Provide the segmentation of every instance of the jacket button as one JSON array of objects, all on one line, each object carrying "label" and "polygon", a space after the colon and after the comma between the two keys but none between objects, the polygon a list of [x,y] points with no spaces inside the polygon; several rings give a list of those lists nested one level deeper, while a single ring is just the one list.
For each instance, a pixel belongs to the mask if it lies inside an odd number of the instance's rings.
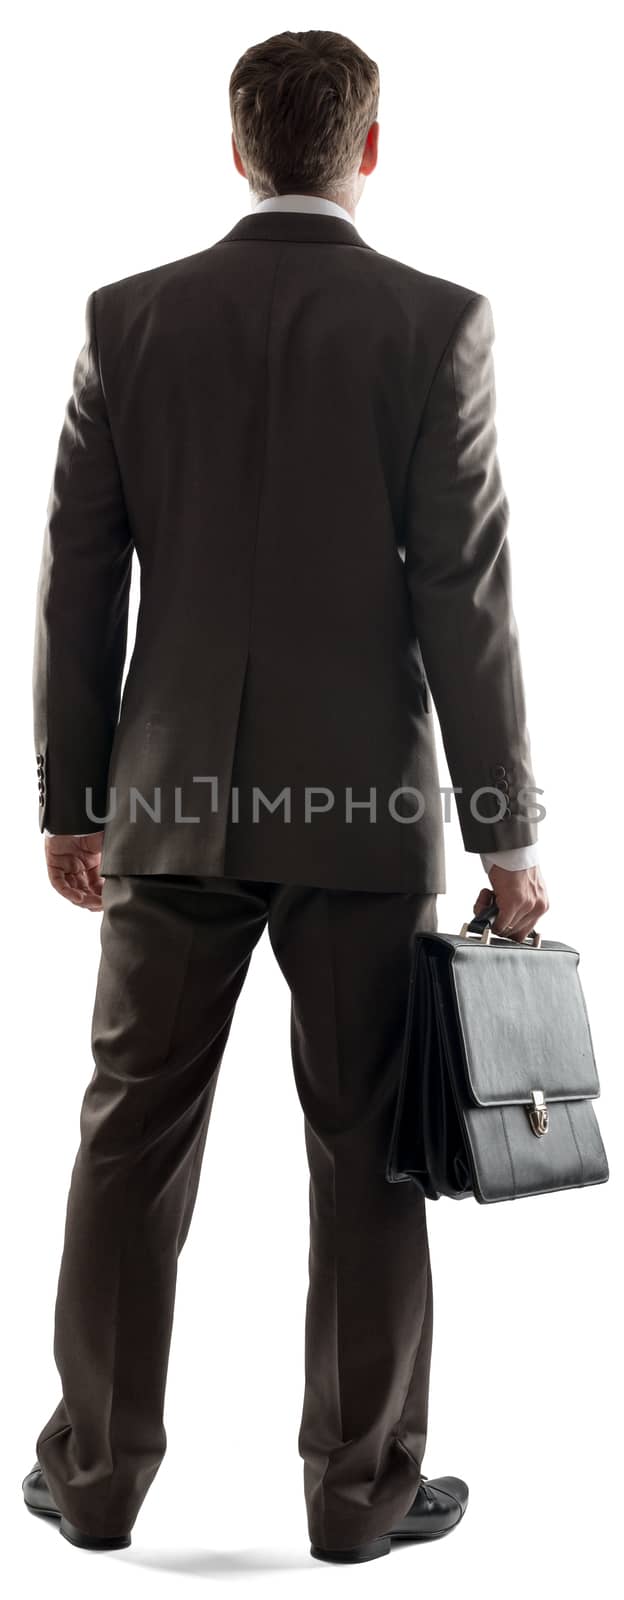
[{"label": "jacket button", "polygon": [[496,765],[493,770],[495,777],[500,778],[504,778],[506,775],[506,769],[504,765]]}]

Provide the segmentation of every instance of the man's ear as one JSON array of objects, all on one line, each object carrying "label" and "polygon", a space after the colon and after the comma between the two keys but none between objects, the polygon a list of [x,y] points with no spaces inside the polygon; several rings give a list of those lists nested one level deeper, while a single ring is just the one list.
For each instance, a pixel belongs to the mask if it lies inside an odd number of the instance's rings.
[{"label": "man's ear", "polygon": [[231,139],[234,162],[237,170],[243,177],[246,177],[245,169],[236,144],[233,132],[232,131]]},{"label": "man's ear", "polygon": [[359,171],[365,175],[369,175],[376,167],[378,155],[379,127],[379,122],[376,121],[371,124],[367,135]]}]

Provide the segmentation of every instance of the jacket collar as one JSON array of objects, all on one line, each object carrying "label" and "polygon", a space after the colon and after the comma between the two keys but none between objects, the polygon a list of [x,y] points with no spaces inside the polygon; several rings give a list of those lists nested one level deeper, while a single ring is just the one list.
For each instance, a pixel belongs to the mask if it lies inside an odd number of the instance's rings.
[{"label": "jacket collar", "polygon": [[235,242],[241,240],[258,240],[347,244],[372,249],[361,236],[353,223],[339,217],[322,213],[286,211],[265,211],[244,215],[218,243]]}]

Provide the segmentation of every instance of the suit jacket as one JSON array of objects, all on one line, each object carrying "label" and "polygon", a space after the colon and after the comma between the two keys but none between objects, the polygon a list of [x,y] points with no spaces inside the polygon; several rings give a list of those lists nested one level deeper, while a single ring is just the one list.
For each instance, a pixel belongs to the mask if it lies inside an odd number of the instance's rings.
[{"label": "suit jacket", "polygon": [[[492,310],[485,295],[380,254],[345,220],[331,215],[268,212],[246,215],[219,241],[201,252],[100,286],[86,300],[86,332],[58,445],[38,586],[34,674],[34,715],[41,825],[56,833],[91,831],[106,817],[102,872],[212,874],[354,889],[439,891],[445,888],[442,809],[429,694],[436,705],[466,849],[494,852],[535,842],[532,774],[517,631],[511,602],[507,503],[497,456]],[[135,644],[122,693],[132,552],[140,564],[140,599]]]}]

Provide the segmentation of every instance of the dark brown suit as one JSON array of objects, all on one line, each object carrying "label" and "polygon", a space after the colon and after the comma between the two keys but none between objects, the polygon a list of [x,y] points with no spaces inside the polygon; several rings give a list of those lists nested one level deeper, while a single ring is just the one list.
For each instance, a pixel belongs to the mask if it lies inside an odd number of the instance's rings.
[{"label": "dark brown suit", "polygon": [[[41,571],[35,670],[35,722],[42,826],[59,833],[94,829],[84,792],[93,789],[93,813],[106,814],[109,786],[118,802],[105,831],[102,953],[93,1020],[94,1071],[84,1098],[57,1299],[55,1353],[64,1391],[36,1446],[58,1507],[82,1531],[112,1536],[130,1529],[165,1451],[163,1408],[178,1256],[190,1225],[219,1065],[252,950],[265,926],[292,993],[292,1048],[310,1171],[310,1283],[306,1321],[306,1378],[300,1439],[310,1536],[319,1547],[349,1546],[388,1530],[407,1512],[417,1489],[425,1442],[431,1330],[431,1285],[424,1200],[414,1187],[386,1183],[385,1164],[398,1074],[412,934],[436,925],[436,892],[444,887],[442,831],[428,684],[438,705],[466,846],[480,852],[533,842],[536,826],[522,817],[522,785],[532,785],[521,672],[509,590],[507,506],[496,458],[491,308],[484,297],[380,255],[347,222],[325,215],[248,215],[208,251],[98,289],[87,300],[87,332],[60,441]],[[141,599],[136,642],[118,718],[132,548],[141,562]],[[483,825],[470,812],[472,790],[500,788],[505,816]],[[331,793],[334,803],[305,822],[306,790]],[[253,787],[272,802],[289,791],[291,812],[252,809]],[[421,820],[407,823],[415,801],[395,791],[416,789],[425,800]],[[265,1130],[265,1144],[279,1161],[280,1130]],[[161,817],[131,807],[133,786]],[[237,1494],[249,1492],[243,1461]],[[228,802],[239,791],[239,821]]]},{"label": "dark brown suit", "polygon": [[[101,287],[88,297],[87,330],[59,447],[41,574],[35,672],[35,737],[40,760],[40,824],[56,832],[94,830],[84,802],[90,788],[97,817],[116,807],[107,827],[103,865],[111,873],[205,873],[359,889],[441,891],[445,888],[441,813],[428,684],[438,710],[467,849],[490,852],[534,842],[535,824],[523,817],[522,789],[533,784],[506,543],[508,510],[497,460],[491,310],[486,297],[377,253],[346,220],[324,215],[258,213],[244,218],[216,245],[196,255]],[[142,567],[138,632],[117,723],[126,637],[128,590],[133,547]],[[261,801],[253,822],[253,786],[271,801],[290,789],[290,821]],[[504,780],[503,802],[485,794],[476,804],[482,816],[508,812],[489,824],[471,815],[470,797]],[[306,792],[313,790],[320,808],[305,821]],[[239,789],[239,820],[232,821],[231,786]]]}]

